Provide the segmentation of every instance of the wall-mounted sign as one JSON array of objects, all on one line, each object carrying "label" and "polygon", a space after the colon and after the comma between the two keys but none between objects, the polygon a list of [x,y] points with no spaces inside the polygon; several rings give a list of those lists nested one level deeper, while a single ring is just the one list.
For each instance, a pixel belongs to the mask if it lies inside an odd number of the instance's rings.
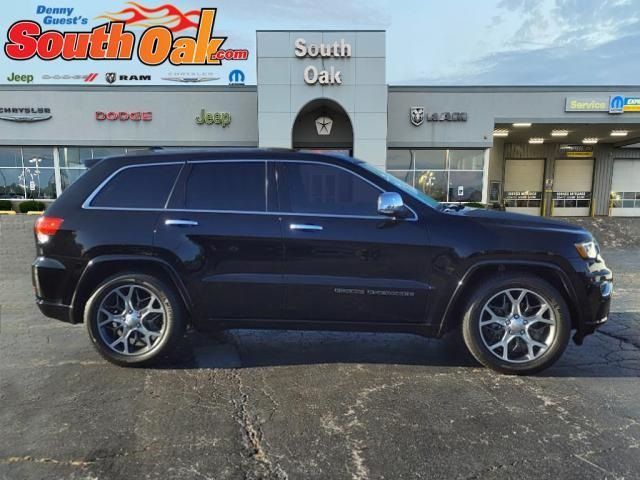
[{"label": "wall-mounted sign", "polygon": [[[331,44],[320,43],[307,45],[305,38],[298,38],[294,43],[295,48],[294,53],[296,57],[301,58],[309,57],[312,58],[351,58],[352,46],[343,39],[340,42],[336,41]],[[311,64],[305,68],[303,72],[303,78],[306,84],[313,85],[317,83],[323,85],[342,85],[342,72],[332,65],[329,69],[319,69]]]},{"label": "wall-mounted sign", "polygon": [[504,200],[542,200],[542,191],[505,191],[504,196]]},{"label": "wall-mounted sign", "polygon": [[607,112],[611,114],[621,114],[627,112],[640,112],[640,96],[628,96],[617,94],[609,96],[598,95],[591,97],[566,97],[565,102],[565,112]]},{"label": "wall-mounted sign", "polygon": [[330,135],[332,129],[333,121],[330,117],[326,116],[321,116],[316,119],[315,123],[318,136],[319,135]]},{"label": "wall-mounted sign", "polygon": [[581,191],[570,191],[568,192],[553,192],[552,198],[555,200],[591,200],[591,192]]},{"label": "wall-mounted sign", "polygon": [[0,119],[15,122],[27,122],[27,123],[47,120],[52,118],[51,110],[47,107],[0,107]]},{"label": "wall-mounted sign", "polygon": [[421,126],[426,118],[426,122],[466,122],[468,118],[467,112],[425,112],[425,108],[421,106],[415,106],[410,108],[409,116],[411,123],[415,126]]},{"label": "wall-mounted sign", "polygon": [[20,83],[29,83],[33,82],[34,78],[35,77],[31,74],[27,74],[11,73],[7,78],[8,83],[9,82]]},{"label": "wall-mounted sign", "polygon": [[244,85],[245,83],[245,75],[243,71],[238,69],[235,69],[230,72],[228,77],[230,86],[231,85]]},{"label": "wall-mounted sign", "polygon": [[605,96],[594,96],[592,97],[566,97],[565,102],[565,112],[607,112],[609,109],[609,97]]},{"label": "wall-mounted sign", "polygon": [[621,114],[627,112],[640,112],[640,97],[636,96],[628,97],[620,95],[615,95],[610,97],[609,104],[609,113],[614,114]]},{"label": "wall-mounted sign", "polygon": [[152,112],[144,112],[136,111],[138,112],[116,111],[96,111],[95,116],[96,120],[101,121],[135,121],[133,122],[142,121],[152,121]]},{"label": "wall-mounted sign", "polygon": [[[102,0],[59,2],[26,1],[5,2],[0,27],[3,38],[5,75],[0,78],[0,83],[10,83],[18,80],[6,79],[12,71],[32,75],[34,83],[84,83],[82,62],[94,68],[100,68],[97,83],[107,83],[104,74],[121,67],[130,82],[140,81],[143,77],[154,84],[165,84],[161,74],[152,74],[154,67],[165,64],[192,69],[197,66],[212,68],[220,78],[224,78],[240,64],[247,74],[247,81],[252,82],[255,78],[255,72],[247,61],[250,55],[249,50],[236,42],[245,35],[238,35],[240,28],[220,23],[225,21],[224,8],[211,8],[211,2],[193,1],[188,2],[144,0]],[[118,67],[113,67],[112,62],[118,62]],[[118,77],[118,83],[126,79]]]},{"label": "wall-mounted sign", "polygon": [[410,119],[411,123],[415,126],[420,126],[424,121],[424,107],[411,107],[410,110]]},{"label": "wall-mounted sign", "polygon": [[592,145],[570,144],[561,144],[559,150],[568,158],[589,158],[593,156],[594,149]]},{"label": "wall-mounted sign", "polygon": [[231,122],[231,114],[228,112],[208,112],[202,109],[200,115],[195,117],[196,124],[201,125],[205,124],[208,125],[221,125],[223,128],[228,126]]}]

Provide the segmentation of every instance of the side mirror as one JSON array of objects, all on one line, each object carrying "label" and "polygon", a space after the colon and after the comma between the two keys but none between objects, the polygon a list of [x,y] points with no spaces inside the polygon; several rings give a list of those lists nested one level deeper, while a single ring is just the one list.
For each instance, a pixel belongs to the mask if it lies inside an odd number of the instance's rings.
[{"label": "side mirror", "polygon": [[384,192],[379,195],[378,200],[378,213],[382,215],[401,218],[405,217],[407,213],[407,209],[400,194],[393,192]]}]

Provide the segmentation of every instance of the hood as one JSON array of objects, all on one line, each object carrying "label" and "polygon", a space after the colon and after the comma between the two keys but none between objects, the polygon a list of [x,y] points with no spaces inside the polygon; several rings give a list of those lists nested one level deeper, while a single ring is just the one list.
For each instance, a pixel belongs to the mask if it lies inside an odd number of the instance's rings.
[{"label": "hood", "polygon": [[475,219],[484,224],[498,224],[502,226],[517,228],[527,228],[568,233],[573,233],[591,235],[581,227],[573,225],[563,221],[529,215],[506,212],[495,210],[490,210],[471,208],[465,208],[455,212],[447,211],[448,214],[457,215]]}]

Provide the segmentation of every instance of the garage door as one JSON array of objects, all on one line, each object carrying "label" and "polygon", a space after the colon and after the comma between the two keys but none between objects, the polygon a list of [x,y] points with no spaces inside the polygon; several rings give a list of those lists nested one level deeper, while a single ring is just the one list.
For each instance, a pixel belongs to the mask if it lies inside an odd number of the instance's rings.
[{"label": "garage door", "polygon": [[553,216],[589,216],[590,214],[594,158],[588,159],[557,159],[555,163],[553,191]]},{"label": "garage door", "polygon": [[611,216],[640,216],[640,160],[615,160],[614,163],[612,183],[612,201]]},{"label": "garage door", "polygon": [[544,159],[528,159],[524,160],[516,159],[507,159],[505,163],[504,203],[507,211],[536,215],[540,216],[541,212],[544,171]]}]

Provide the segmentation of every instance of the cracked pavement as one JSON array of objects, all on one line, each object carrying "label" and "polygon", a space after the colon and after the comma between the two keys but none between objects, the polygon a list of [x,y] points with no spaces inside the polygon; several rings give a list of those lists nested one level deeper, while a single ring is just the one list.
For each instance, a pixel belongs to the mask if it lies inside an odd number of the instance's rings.
[{"label": "cracked pavement", "polygon": [[234,331],[215,336],[189,333],[180,361],[153,369],[122,369],[106,363],[93,351],[82,325],[72,326],[44,318],[34,305],[27,264],[15,258],[3,261],[0,277],[0,479],[116,479],[120,478],[207,479],[409,479],[432,478],[471,479],[521,478],[640,479],[640,248],[604,251],[605,258],[616,274],[616,295],[609,324],[578,348],[574,344],[553,368],[535,377],[506,377],[480,367],[465,353],[457,339],[432,340],[400,334]]}]

